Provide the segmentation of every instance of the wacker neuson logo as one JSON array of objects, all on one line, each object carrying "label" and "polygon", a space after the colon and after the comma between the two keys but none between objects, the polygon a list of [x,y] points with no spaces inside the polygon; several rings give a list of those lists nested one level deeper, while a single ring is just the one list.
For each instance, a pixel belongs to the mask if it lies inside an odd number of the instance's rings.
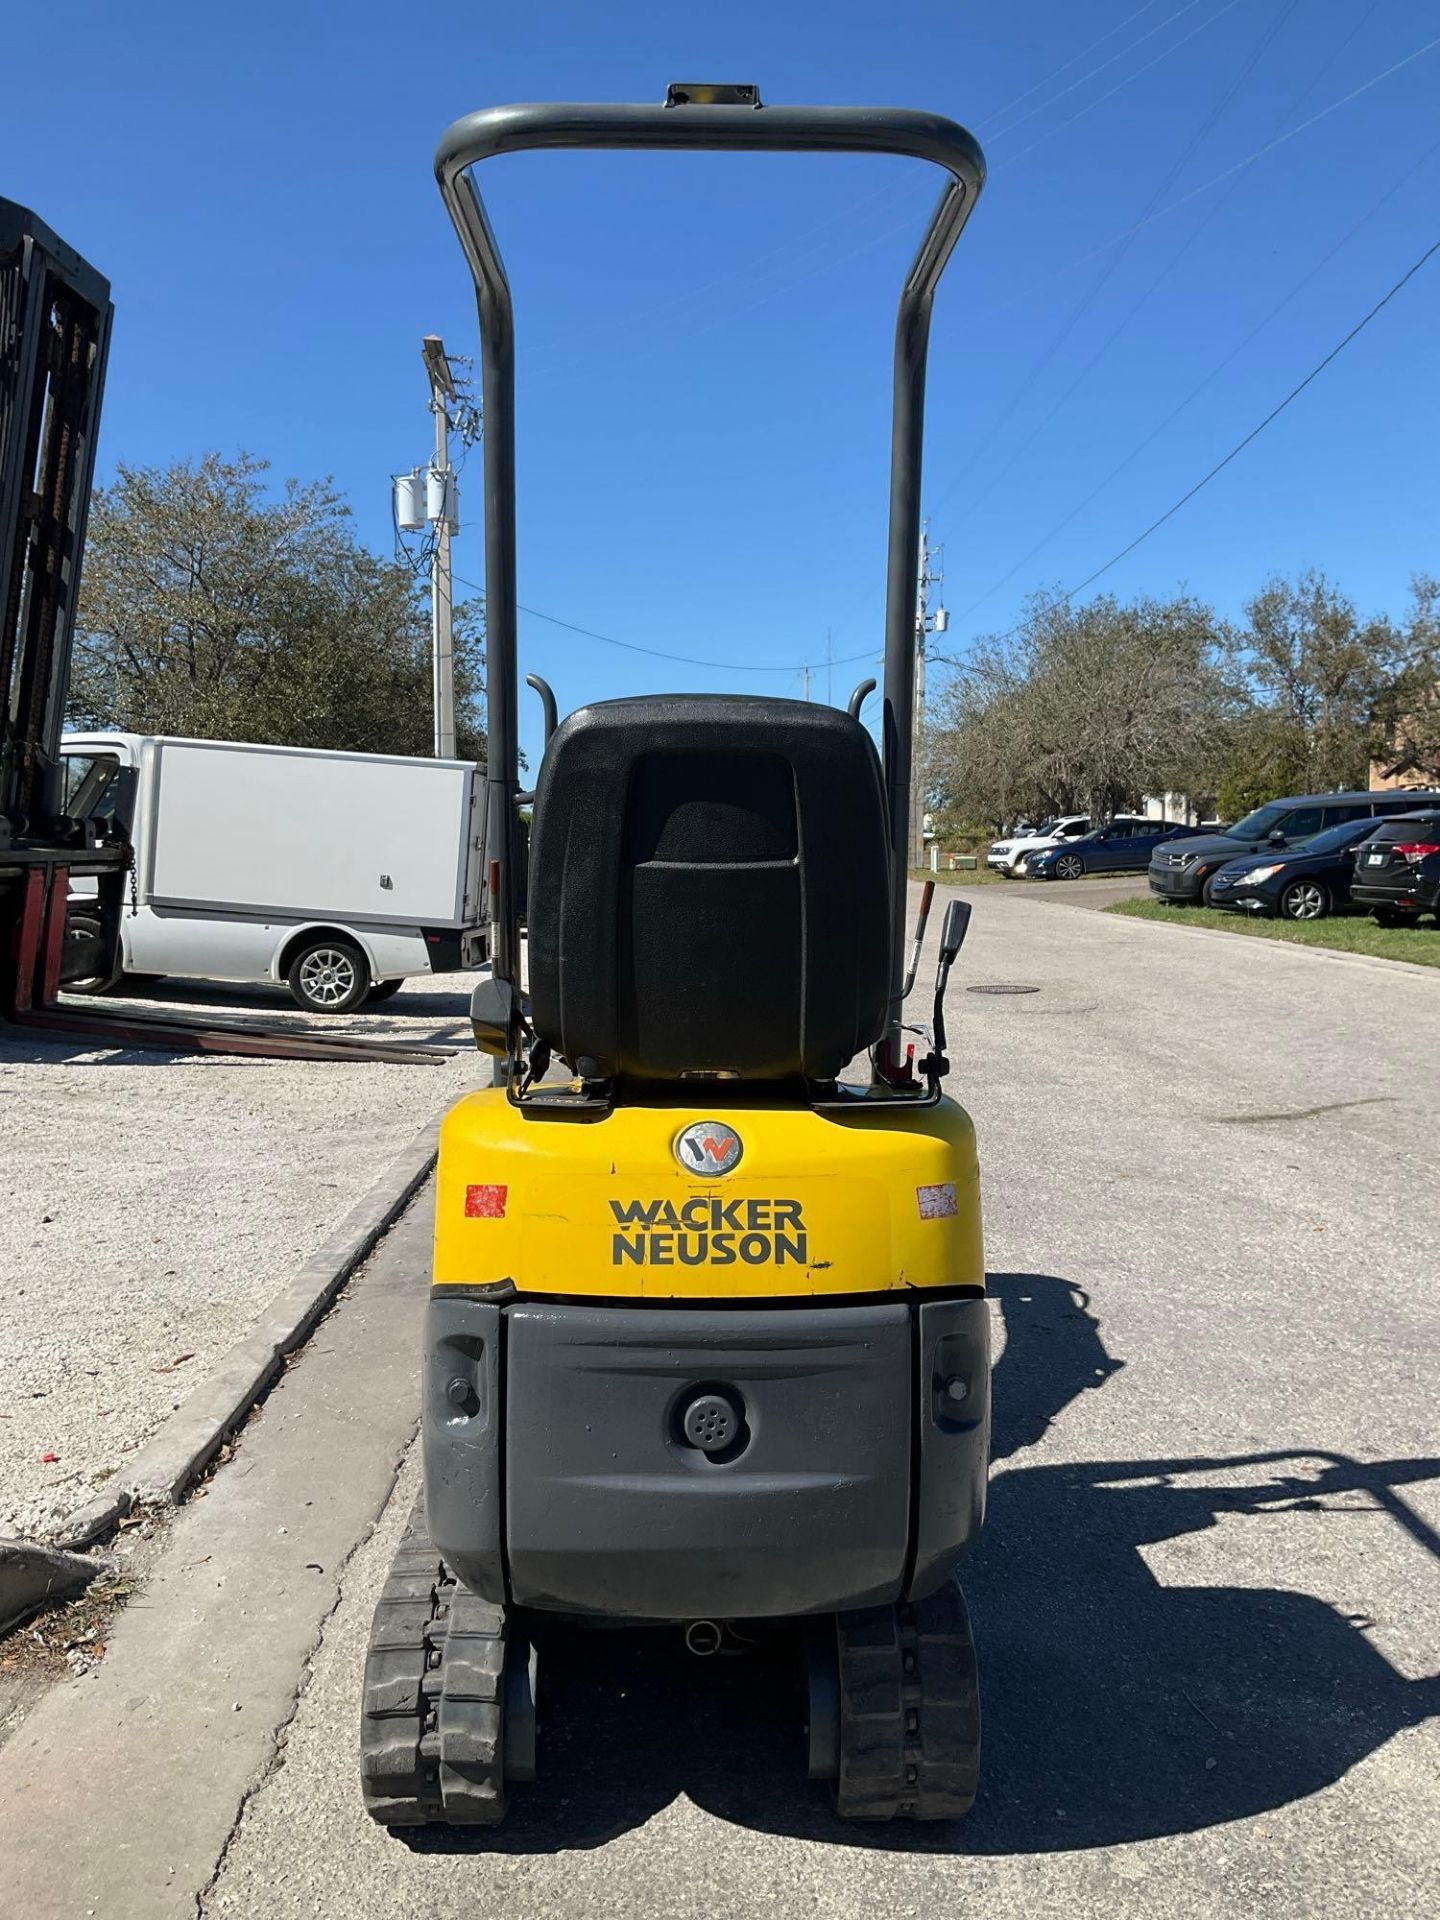
[{"label": "wacker neuson logo", "polygon": [[801,1202],[781,1199],[726,1200],[696,1196],[677,1204],[668,1200],[609,1202],[619,1229],[612,1237],[612,1264],[711,1266],[808,1263],[808,1238]]}]

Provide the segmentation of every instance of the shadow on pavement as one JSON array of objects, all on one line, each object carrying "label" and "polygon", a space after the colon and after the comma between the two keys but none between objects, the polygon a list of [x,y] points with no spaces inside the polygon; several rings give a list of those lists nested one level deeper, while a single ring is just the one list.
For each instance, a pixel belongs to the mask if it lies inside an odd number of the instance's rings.
[{"label": "shadow on pavement", "polygon": [[[1396,1489],[1440,1476],[1440,1458],[1371,1464],[1322,1453],[1010,1466],[995,1475],[985,1533],[965,1572],[981,1659],[986,1744],[980,1798],[964,1823],[861,1827],[836,1820],[825,1789],[804,1780],[799,1637],[777,1629],[743,1657],[691,1658],[676,1631],[552,1632],[541,1652],[540,1783],[512,1791],[510,1819],[494,1833],[422,1829],[408,1843],[418,1851],[545,1852],[595,1846],[641,1823],[681,1793],[721,1818],[769,1832],[889,1851],[986,1855],[1081,1849],[1194,1831],[1277,1808],[1331,1784],[1396,1733],[1440,1710],[1440,1680],[1409,1681],[1367,1639],[1368,1624],[1302,1592],[1246,1587],[1163,1587],[1151,1573],[1140,1549],[1246,1516],[1346,1511],[1350,1524],[1328,1549],[1363,1556],[1374,1524],[1396,1524],[1439,1560],[1440,1540]],[[1122,1363],[1106,1352],[1086,1295],[1054,1275],[991,1275],[1008,1340],[996,1372],[996,1462],[1023,1452],[1080,1393],[1100,1389]]]}]

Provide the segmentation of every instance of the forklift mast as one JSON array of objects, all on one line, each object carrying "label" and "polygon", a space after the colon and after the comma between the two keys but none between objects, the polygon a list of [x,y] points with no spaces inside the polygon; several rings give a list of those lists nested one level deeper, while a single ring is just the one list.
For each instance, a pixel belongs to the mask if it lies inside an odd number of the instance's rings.
[{"label": "forklift mast", "polygon": [[527,150],[600,149],[853,152],[889,154],[933,162],[949,176],[902,287],[895,335],[882,751],[889,827],[890,991],[887,1046],[896,1046],[906,977],[906,891],[914,694],[914,582],[918,558],[925,371],[932,303],[938,282],[984,183],[984,159],[972,135],[949,118],[921,111],[881,108],[763,106],[755,86],[693,86],[672,84],[664,104],[520,105],[483,110],[456,121],[442,138],[434,163],[437,178],[477,288],[483,371],[489,795],[488,842],[498,860],[499,886],[492,891],[494,976],[519,990],[520,842],[518,827],[517,651],[513,309],[505,268],[471,169],[485,158]]},{"label": "forklift mast", "polygon": [[[0,198],[0,1016],[11,1017],[53,997],[63,977],[109,977],[118,971],[126,846],[114,838],[102,846],[92,828],[65,815],[60,744],[112,315],[109,283],[30,211]],[[94,907],[78,938],[67,934],[67,897],[72,873],[96,880]]]},{"label": "forklift mast", "polygon": [[30,211],[0,198],[0,845],[22,839],[37,847],[63,836],[59,746],[113,309],[108,282]]}]

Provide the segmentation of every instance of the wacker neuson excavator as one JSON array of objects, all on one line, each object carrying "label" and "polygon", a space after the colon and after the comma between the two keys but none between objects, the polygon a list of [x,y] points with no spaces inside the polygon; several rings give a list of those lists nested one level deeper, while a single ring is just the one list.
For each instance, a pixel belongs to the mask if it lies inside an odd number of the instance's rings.
[{"label": "wacker neuson excavator", "polygon": [[[902,1014],[916,965],[906,951],[906,894],[924,370],[933,295],[985,178],[977,143],[950,119],[903,109],[765,107],[750,86],[673,86],[661,105],[522,105],[482,111],[452,125],[437,151],[436,174],[476,282],[483,360],[493,976],[476,988],[471,1020],[497,1082],[454,1106],[441,1132],[434,1271],[423,1357],[424,1492],[379,1601],[364,1679],[361,1782],[369,1812],[386,1826],[497,1823],[511,1783],[536,1777],[536,1646],[549,1624],[675,1623],[695,1652],[765,1621],[803,1623],[810,1777],[831,1782],[839,1814],[864,1821],[963,1815],[977,1786],[979,1716],[973,1643],[954,1568],[983,1520],[989,1425],[988,1329],[973,1123],[940,1089],[947,1071],[942,1000],[969,908],[951,904],[940,943],[933,1031],[920,1059]],[[609,700],[574,711],[549,737],[533,797],[519,793],[512,306],[505,271],[470,169],[493,155],[556,148],[885,153],[933,161],[949,175],[900,296],[895,355],[882,759],[854,712],[780,699],[689,695]],[[521,800],[534,803],[527,860]]]}]

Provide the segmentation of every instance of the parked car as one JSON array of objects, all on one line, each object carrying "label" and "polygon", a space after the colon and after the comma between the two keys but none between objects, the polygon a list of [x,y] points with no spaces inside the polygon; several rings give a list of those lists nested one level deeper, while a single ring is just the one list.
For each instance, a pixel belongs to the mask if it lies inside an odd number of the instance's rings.
[{"label": "parked car", "polygon": [[1043,824],[1031,832],[1019,833],[991,844],[986,857],[987,866],[1008,876],[1015,876],[1029,854],[1040,849],[1081,837],[1091,829],[1089,815],[1060,816]]},{"label": "parked car", "polygon": [[1121,818],[1063,845],[1048,847],[1030,854],[1026,868],[1027,877],[1039,879],[1075,880],[1087,873],[1144,871],[1158,842],[1197,832],[1193,828],[1161,820]]},{"label": "parked car", "polygon": [[1268,802],[1220,833],[1191,836],[1176,846],[1158,847],[1149,865],[1149,889],[1156,898],[1173,905],[1210,904],[1214,877],[1221,867],[1247,853],[1288,849],[1324,830],[1354,820],[1384,818],[1420,808],[1440,807],[1440,792],[1352,792],[1286,797]]},{"label": "parked car", "polygon": [[1440,808],[1386,822],[1367,844],[1362,855],[1357,855],[1352,897],[1357,905],[1369,908],[1380,925],[1398,925],[1414,921],[1422,912],[1432,912],[1440,922]]},{"label": "parked car", "polygon": [[1314,921],[1345,910],[1351,905],[1351,883],[1359,850],[1385,828],[1368,817],[1328,828],[1293,848],[1272,854],[1248,854],[1219,867],[1210,880],[1210,905],[1295,921]]}]

